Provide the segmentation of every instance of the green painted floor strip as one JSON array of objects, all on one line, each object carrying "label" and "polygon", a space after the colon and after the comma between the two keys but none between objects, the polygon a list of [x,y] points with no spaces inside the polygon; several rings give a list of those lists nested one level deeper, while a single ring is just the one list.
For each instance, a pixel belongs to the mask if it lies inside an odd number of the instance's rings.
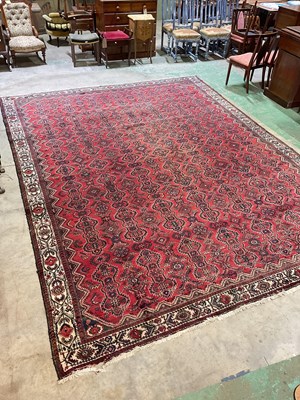
[{"label": "green painted floor strip", "polygon": [[235,379],[208,387],[197,392],[188,394],[177,399],[178,400],[293,400],[293,395],[295,387],[300,384],[300,355],[290,359],[248,373]]},{"label": "green painted floor strip", "polygon": [[166,64],[155,64],[155,68],[151,65],[147,65],[137,66],[135,70],[138,73],[138,68],[142,68],[143,75],[149,74],[149,79],[160,79],[164,77],[168,78],[182,76],[197,76],[208,84],[214,89],[244,112],[272,132],[276,132],[279,135],[289,144],[300,149],[300,113],[293,109],[285,109],[264,95],[260,85],[261,72],[257,72],[257,79],[253,79],[254,84],[250,84],[249,94],[247,96],[243,81],[243,72],[236,68],[232,69],[228,86],[224,86],[227,72],[228,64],[225,60],[213,60],[205,62],[190,62],[174,63],[172,60],[166,69]]}]

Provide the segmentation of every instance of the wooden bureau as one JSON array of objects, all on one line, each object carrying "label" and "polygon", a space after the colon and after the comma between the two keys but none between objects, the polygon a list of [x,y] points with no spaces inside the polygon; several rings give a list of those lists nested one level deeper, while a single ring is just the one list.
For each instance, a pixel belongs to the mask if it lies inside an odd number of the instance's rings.
[{"label": "wooden bureau", "polygon": [[300,26],[296,26],[294,27],[289,27],[282,29],[279,45],[279,50],[278,57],[276,61],[269,88],[266,88],[264,92],[265,95],[281,105],[287,108],[300,106]]},{"label": "wooden bureau", "polygon": [[275,28],[281,30],[286,27],[289,26],[299,26],[300,24],[300,6],[296,6],[286,5],[284,6],[280,6],[276,17]]},{"label": "wooden bureau", "polygon": [[[124,28],[129,26],[128,14],[139,14],[143,13],[143,10],[146,6],[147,13],[151,14],[155,19],[154,33],[156,31],[156,26],[157,4],[156,0],[96,0],[95,10],[96,8],[96,20],[97,28],[101,31],[123,30]],[[140,41],[137,45],[137,58],[141,58],[148,57],[147,45]],[[111,47],[108,52],[108,58],[111,60],[119,59],[119,49]],[[152,56],[155,56],[155,43],[156,39],[155,36],[152,45]]]}]

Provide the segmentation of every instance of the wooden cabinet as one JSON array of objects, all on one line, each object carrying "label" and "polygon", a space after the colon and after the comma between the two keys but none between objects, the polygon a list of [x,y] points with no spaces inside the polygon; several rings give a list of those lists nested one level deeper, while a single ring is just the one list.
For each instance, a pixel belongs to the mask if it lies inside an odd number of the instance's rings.
[{"label": "wooden cabinet", "polygon": [[[156,25],[157,3],[158,2],[151,0],[96,0],[96,20],[97,28],[101,31],[123,30],[124,28],[129,26],[128,14],[139,14],[143,13],[143,9],[146,8],[148,13],[154,17],[155,21],[154,32],[156,32]],[[146,45],[142,42],[137,43],[137,58],[143,58],[149,56]],[[108,49],[108,58],[112,60],[119,58],[119,50],[112,48]],[[155,36],[152,45],[152,56],[155,56]]]},{"label": "wooden cabinet", "polygon": [[296,27],[288,27],[282,30],[279,45],[279,51],[269,88],[265,89],[264,94],[281,105],[287,108],[300,106],[300,26]]},{"label": "wooden cabinet", "polygon": [[154,33],[154,24],[155,20],[153,16],[147,13],[147,14],[128,14],[129,22],[129,28],[133,33],[134,48],[135,62],[136,64],[137,52],[137,45],[141,40],[147,51],[151,64],[152,62],[151,53],[151,47],[153,43]]}]

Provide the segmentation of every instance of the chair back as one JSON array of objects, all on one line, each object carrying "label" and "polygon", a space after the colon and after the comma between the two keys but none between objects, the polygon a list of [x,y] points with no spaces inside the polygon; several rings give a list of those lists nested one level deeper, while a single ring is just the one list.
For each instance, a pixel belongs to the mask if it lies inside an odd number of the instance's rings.
[{"label": "chair back", "polygon": [[200,0],[180,0],[172,4],[173,7],[172,14],[173,29],[182,29],[184,28],[193,29],[193,23],[200,20]]},{"label": "chair back", "polygon": [[71,31],[72,33],[79,32],[77,33],[82,33],[86,31],[95,32],[96,26],[95,21],[95,17],[94,12],[84,11],[80,11],[80,12],[73,14],[69,14],[68,16],[68,20],[70,23],[71,27]]},{"label": "chair back", "polygon": [[11,37],[24,36],[33,36],[32,20],[31,9],[31,5],[25,1],[20,2],[14,2],[1,4],[2,15],[4,20],[4,23],[7,28],[9,32]]},{"label": "chair back", "polygon": [[255,5],[251,7],[241,7],[233,9],[231,33],[238,35],[242,34],[243,37],[247,37],[249,31],[257,31],[259,28],[259,18],[257,14],[256,2]]},{"label": "chair back", "polygon": [[268,52],[267,65],[272,68],[275,64],[279,51],[279,45],[280,35],[278,31],[271,40]]},{"label": "chair back", "polygon": [[232,23],[233,11],[239,7],[239,0],[228,0],[221,3],[219,7],[220,11],[220,16],[222,26],[223,25],[231,25]]},{"label": "chair back", "polygon": [[267,64],[269,58],[270,58],[273,47],[277,42],[278,33],[276,32],[268,32],[266,33],[260,33],[254,50],[251,58],[249,68],[253,68]]},{"label": "chair back", "polygon": [[162,0],[162,25],[169,22],[173,22],[174,10],[176,10],[176,8],[177,0]]},{"label": "chair back", "polygon": [[239,0],[203,0],[200,11],[201,28],[210,27],[219,27],[223,25],[230,25],[232,21],[232,14],[234,9],[238,7]]}]

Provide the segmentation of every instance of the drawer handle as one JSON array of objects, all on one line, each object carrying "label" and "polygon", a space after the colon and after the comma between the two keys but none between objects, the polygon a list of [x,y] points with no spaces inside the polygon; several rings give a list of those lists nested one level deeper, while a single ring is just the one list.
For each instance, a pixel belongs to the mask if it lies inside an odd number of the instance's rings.
[{"label": "drawer handle", "polygon": [[118,16],[117,15],[116,20],[120,20],[120,17]]},{"label": "drawer handle", "polygon": [[116,7],[116,10],[119,10],[120,8],[120,6],[118,4]]}]

